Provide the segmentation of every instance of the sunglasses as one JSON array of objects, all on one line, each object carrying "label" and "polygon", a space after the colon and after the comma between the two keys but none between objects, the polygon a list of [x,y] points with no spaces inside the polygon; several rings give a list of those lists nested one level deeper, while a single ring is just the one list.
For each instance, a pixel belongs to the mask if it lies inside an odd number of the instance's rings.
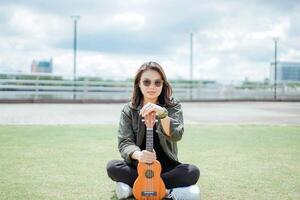
[{"label": "sunglasses", "polygon": [[163,80],[158,79],[153,82],[149,79],[144,79],[142,82],[144,86],[148,87],[152,84],[150,83],[155,83],[153,84],[157,87],[161,87],[162,83],[163,85]]}]

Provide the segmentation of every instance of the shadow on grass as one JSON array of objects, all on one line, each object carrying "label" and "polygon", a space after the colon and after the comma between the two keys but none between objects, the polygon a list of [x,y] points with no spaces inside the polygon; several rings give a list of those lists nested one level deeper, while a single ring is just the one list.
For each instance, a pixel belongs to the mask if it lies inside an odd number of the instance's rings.
[{"label": "shadow on grass", "polygon": [[115,192],[113,192],[113,194],[111,198],[109,199],[112,200],[118,200],[118,199]]}]

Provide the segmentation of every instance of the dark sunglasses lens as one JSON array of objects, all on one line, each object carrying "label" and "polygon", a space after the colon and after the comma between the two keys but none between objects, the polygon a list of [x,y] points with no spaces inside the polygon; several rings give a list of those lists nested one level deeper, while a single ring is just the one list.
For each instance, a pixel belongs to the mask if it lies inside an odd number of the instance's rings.
[{"label": "dark sunglasses lens", "polygon": [[151,81],[149,80],[143,80],[143,82],[144,86],[148,86],[147,87],[151,85]]},{"label": "dark sunglasses lens", "polygon": [[157,79],[154,83],[156,87],[160,87],[162,85],[162,81],[158,80]]}]

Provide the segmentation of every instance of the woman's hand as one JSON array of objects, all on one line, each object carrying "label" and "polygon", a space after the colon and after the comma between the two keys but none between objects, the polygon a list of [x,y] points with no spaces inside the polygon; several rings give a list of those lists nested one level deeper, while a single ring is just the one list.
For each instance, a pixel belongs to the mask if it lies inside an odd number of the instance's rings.
[{"label": "woman's hand", "polygon": [[148,102],[150,103],[145,104],[142,108],[140,112],[140,114],[143,118],[144,117],[149,114],[149,113],[154,112],[158,115],[162,114],[164,111],[164,110],[161,106]]},{"label": "woman's hand", "polygon": [[139,162],[143,163],[147,163],[151,164],[155,159],[156,161],[156,154],[154,150],[154,152],[150,152],[146,150],[142,150],[144,151],[137,151],[133,153],[136,154],[132,156],[135,157]]},{"label": "woman's hand", "polygon": [[145,116],[144,118],[146,127],[149,128],[153,128],[154,126],[156,117],[155,116],[155,111],[152,112],[146,115]]}]

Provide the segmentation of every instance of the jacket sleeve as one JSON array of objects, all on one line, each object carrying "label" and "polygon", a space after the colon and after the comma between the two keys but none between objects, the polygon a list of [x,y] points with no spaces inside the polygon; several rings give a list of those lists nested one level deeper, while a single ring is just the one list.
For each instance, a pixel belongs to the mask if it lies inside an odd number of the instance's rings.
[{"label": "jacket sleeve", "polygon": [[135,137],[133,132],[132,123],[132,119],[130,113],[127,111],[126,113],[126,108],[124,107],[121,113],[119,125],[118,134],[118,148],[121,155],[127,163],[130,163],[132,161],[131,157],[132,153],[140,149],[135,143]]},{"label": "jacket sleeve", "polygon": [[166,136],[168,140],[175,141],[180,141],[184,132],[184,127],[183,114],[181,106],[182,105],[178,102],[176,102],[174,106],[170,108],[167,108],[168,112],[169,112],[170,124],[170,136],[167,136],[163,129],[160,120],[159,123],[159,130],[157,131],[160,131]]}]

